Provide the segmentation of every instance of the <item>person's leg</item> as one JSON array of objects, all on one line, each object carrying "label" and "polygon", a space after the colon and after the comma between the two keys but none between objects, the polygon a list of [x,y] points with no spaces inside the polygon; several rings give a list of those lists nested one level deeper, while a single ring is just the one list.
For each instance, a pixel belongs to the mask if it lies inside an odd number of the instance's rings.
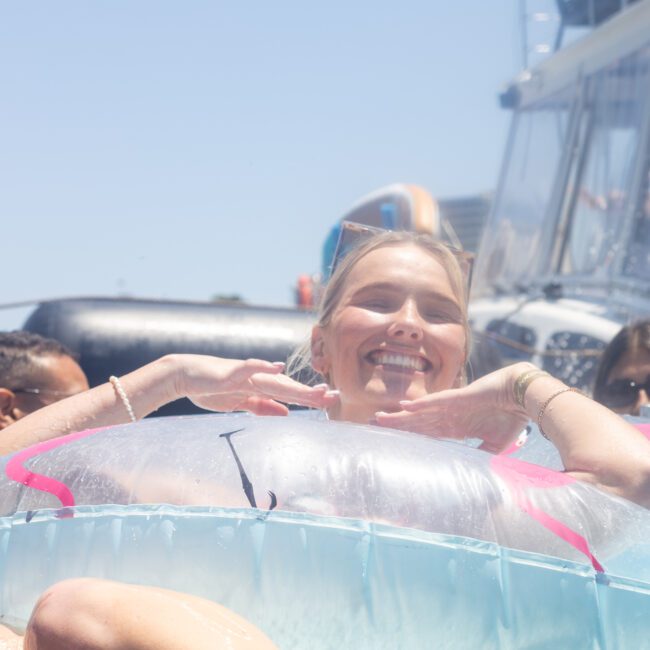
[{"label": "person's leg", "polygon": [[272,642],[249,622],[222,606],[201,598],[168,590],[93,579],[73,579],[56,584],[43,594],[36,605],[26,631],[25,650],[256,650],[270,650],[275,648]]}]

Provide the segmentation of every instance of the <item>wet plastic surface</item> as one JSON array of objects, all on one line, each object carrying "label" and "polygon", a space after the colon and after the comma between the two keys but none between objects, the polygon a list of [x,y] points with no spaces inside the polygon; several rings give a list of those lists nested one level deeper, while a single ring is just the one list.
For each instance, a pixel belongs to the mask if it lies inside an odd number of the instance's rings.
[{"label": "wet plastic surface", "polygon": [[[37,597],[48,585],[66,577],[89,575],[162,586],[207,596],[238,611],[267,632],[282,647],[290,648],[549,647],[594,648],[642,647],[650,630],[647,613],[650,607],[650,515],[646,509],[607,495],[564,474],[504,456],[493,456],[467,446],[391,430],[314,420],[307,417],[263,418],[239,415],[155,419],[58,439],[5,458],[0,468],[0,527],[1,615],[6,622],[24,623]],[[541,442],[517,453],[546,454]]]}]

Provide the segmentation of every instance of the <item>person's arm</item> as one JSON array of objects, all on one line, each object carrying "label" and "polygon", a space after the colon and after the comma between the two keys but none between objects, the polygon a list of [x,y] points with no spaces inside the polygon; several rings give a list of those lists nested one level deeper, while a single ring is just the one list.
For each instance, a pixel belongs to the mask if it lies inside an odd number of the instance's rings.
[{"label": "person's arm", "polygon": [[377,413],[376,418],[378,424],[422,433],[438,437],[457,438],[474,437],[484,440],[483,448],[497,453],[510,444],[529,420],[541,424],[544,433],[558,449],[567,472],[577,478],[646,506],[650,506],[650,443],[638,430],[613,412],[580,393],[569,390],[563,382],[548,375],[538,376],[527,385],[523,409],[516,401],[514,387],[518,377],[536,368],[531,363],[518,363],[489,374],[464,388],[445,391],[402,403],[403,410],[396,413]]},{"label": "person's arm", "polygon": [[[331,406],[337,396],[325,386],[308,387],[281,374],[284,366],[260,360],[235,360],[199,355],[168,355],[121,377],[120,382],[137,418],[142,418],[163,405],[185,396],[203,408],[222,411],[245,410],[262,415],[286,415],[289,409],[280,402],[294,403],[319,408]],[[0,432],[0,455],[8,454],[36,443],[69,433],[86,429],[128,422],[130,417],[122,400],[111,383],[107,382],[97,387],[43,408],[21,419]]]},{"label": "person's arm", "polygon": [[[590,482],[602,488],[646,506],[650,508],[650,443],[642,433],[614,412],[579,392],[570,391],[558,392],[567,388],[564,383],[550,376],[541,376],[533,381],[527,389],[525,399],[526,410],[531,419],[540,425],[545,435],[558,449],[567,473],[578,479]],[[539,413],[551,397],[540,418]]]}]

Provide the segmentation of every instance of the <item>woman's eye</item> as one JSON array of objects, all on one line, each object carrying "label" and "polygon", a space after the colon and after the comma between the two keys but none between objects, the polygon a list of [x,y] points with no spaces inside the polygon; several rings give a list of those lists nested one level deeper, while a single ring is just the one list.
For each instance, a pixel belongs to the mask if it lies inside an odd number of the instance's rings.
[{"label": "woman's eye", "polygon": [[389,302],[384,300],[368,300],[363,303],[361,307],[374,311],[379,311],[383,312],[388,311],[392,308]]},{"label": "woman's eye", "polygon": [[358,306],[364,309],[381,312],[388,312],[395,309],[394,301],[392,301],[388,298],[379,296],[368,297],[359,301]]},{"label": "woman's eye", "polygon": [[453,315],[448,312],[439,310],[429,310],[424,312],[424,317],[427,321],[432,322],[442,323],[451,322],[457,322],[459,319]]}]

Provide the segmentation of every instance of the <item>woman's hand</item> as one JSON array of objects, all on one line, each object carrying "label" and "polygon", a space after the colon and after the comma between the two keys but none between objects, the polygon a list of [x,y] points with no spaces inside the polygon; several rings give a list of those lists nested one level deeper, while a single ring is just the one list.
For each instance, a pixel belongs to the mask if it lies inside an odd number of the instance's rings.
[{"label": "woman's hand", "polygon": [[[236,360],[200,355],[176,354],[163,357],[120,377],[120,384],[137,418],[141,418],[170,402],[186,396],[200,407],[222,411],[247,410],[260,415],[287,415],[288,409],[282,402],[318,408],[329,408],[338,402],[338,391],[330,391],[326,385],[309,387],[282,375],[284,365],[258,360]],[[98,386],[35,411],[5,429],[0,444],[0,454],[7,454],[37,443],[76,431],[128,422],[129,416],[124,403],[109,381]]]},{"label": "woman's hand", "polygon": [[530,417],[514,401],[513,384],[516,377],[524,370],[531,367],[527,364],[517,364],[486,375],[466,387],[433,393],[414,400],[399,402],[403,410],[392,413],[378,412],[375,417],[378,425],[417,432],[432,436],[453,439],[478,438],[483,440],[482,449],[496,453],[506,448],[524,428]]},{"label": "woman's hand", "polygon": [[172,362],[176,365],[175,381],[177,396],[186,396],[199,407],[220,411],[246,410],[259,415],[286,415],[289,409],[281,402],[317,408],[326,408],[333,405],[338,399],[337,391],[330,391],[325,384],[314,387],[310,387],[293,380],[283,374],[284,364],[252,359],[246,361],[198,355],[171,355]]}]

